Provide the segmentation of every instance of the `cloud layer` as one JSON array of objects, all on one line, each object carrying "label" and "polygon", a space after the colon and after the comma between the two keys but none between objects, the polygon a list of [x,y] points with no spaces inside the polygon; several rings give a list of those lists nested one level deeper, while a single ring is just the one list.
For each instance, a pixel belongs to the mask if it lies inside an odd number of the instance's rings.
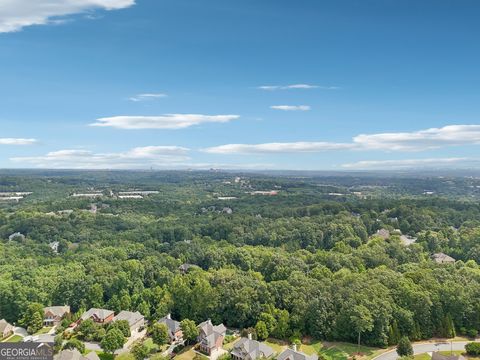
[{"label": "cloud layer", "polygon": [[239,118],[239,115],[212,115],[190,114],[164,114],[166,115],[154,116],[120,116],[99,118],[96,123],[90,124],[90,126],[103,127],[111,127],[119,129],[135,130],[138,129],[181,129],[205,123],[225,123]]},{"label": "cloud layer", "polygon": [[204,152],[220,154],[255,153],[315,152],[333,150],[379,150],[387,152],[394,151],[421,151],[434,149],[448,146],[471,145],[480,144],[480,125],[451,125],[440,128],[433,128],[411,132],[386,133],[370,134],[362,134],[354,137],[351,142],[347,143],[321,142],[301,142],[252,144],[230,144],[207,148]]},{"label": "cloud layer", "polygon": [[289,85],[263,85],[258,87],[258,89],[269,91],[282,90],[303,89],[314,89],[335,90],[339,89],[339,87],[335,86],[322,86],[307,84],[293,84]]},{"label": "cloud layer", "polygon": [[161,93],[144,93],[142,94],[138,94],[129,98],[130,101],[136,102],[149,101],[167,97],[167,94]]},{"label": "cloud layer", "polygon": [[454,165],[458,167],[478,166],[480,163],[480,159],[463,158],[461,157],[457,158],[454,157],[450,158],[438,158],[416,159],[388,160],[377,160],[359,161],[359,162],[343,164],[342,167],[348,169],[368,170],[369,169],[385,170],[413,168],[423,168],[427,167],[432,168],[443,168],[446,166],[452,166]]},{"label": "cloud layer", "polygon": [[36,25],[42,25],[52,23],[58,23],[60,17],[97,9],[112,10],[120,9],[129,7],[135,4],[135,0],[0,0],[0,32],[9,32],[18,31],[27,26]]},{"label": "cloud layer", "polygon": [[273,105],[275,106],[271,106],[270,108],[275,110],[290,111],[307,111],[311,110],[311,107],[307,105]]},{"label": "cloud layer", "polygon": [[111,153],[96,153],[86,150],[61,150],[48,153],[44,156],[22,157],[16,157],[9,159],[15,163],[32,165],[41,168],[62,168],[85,169],[124,169],[147,168],[151,166],[167,167],[190,159],[188,155],[189,149],[184,147],[174,146],[149,146],[145,147],[137,147],[125,152]]},{"label": "cloud layer", "polygon": [[0,145],[31,145],[37,143],[37,141],[36,139],[20,138],[0,138]]}]

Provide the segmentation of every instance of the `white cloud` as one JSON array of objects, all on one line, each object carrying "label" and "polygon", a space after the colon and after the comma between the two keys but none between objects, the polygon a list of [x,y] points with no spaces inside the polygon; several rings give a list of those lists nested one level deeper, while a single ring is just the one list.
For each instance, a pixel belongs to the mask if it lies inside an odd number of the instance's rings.
[{"label": "white cloud", "polygon": [[290,111],[307,111],[311,110],[311,107],[307,105],[297,105],[299,106],[291,105],[274,105],[276,106],[271,106],[270,108],[275,110]]},{"label": "white cloud", "polygon": [[352,148],[352,144],[323,142],[293,142],[289,143],[267,143],[254,145],[244,144],[230,144],[207,148],[202,151],[214,154],[230,154],[241,153],[245,154],[262,153],[271,153],[308,152],[316,152],[334,150],[343,150]]},{"label": "white cloud", "polygon": [[27,26],[36,25],[53,24],[66,20],[57,18],[96,9],[113,10],[125,8],[129,7],[135,4],[135,0],[0,0],[0,32],[9,32],[18,31]]},{"label": "white cloud", "polygon": [[417,168],[423,168],[427,167],[432,168],[441,168],[446,166],[457,165],[458,167],[477,166],[480,164],[480,159],[462,158],[457,158],[453,157],[451,158],[438,158],[416,159],[390,160],[374,160],[360,161],[353,163],[342,164],[342,168],[364,170],[371,169],[387,169],[385,170],[394,169]]},{"label": "white cloud", "polygon": [[480,144],[480,125],[450,125],[440,128],[434,128],[412,132],[384,133],[366,135],[364,134],[356,136],[348,143],[320,142],[267,143],[265,144],[228,144],[204,149],[205,152],[221,154],[248,153],[273,153],[296,152],[316,152],[332,150],[359,150],[368,151],[376,150],[388,152],[395,151],[424,151],[449,146],[472,145],[476,145]]},{"label": "white cloud", "polygon": [[161,98],[167,97],[167,94],[161,93],[145,93],[141,94],[138,94],[129,98],[130,101],[137,102],[153,100]]},{"label": "white cloud", "polygon": [[334,86],[320,86],[308,84],[293,84],[289,85],[267,85],[259,86],[258,89],[269,91],[281,90],[302,89],[314,89],[335,90],[340,89],[340,87]]},{"label": "white cloud", "polygon": [[36,139],[20,138],[0,138],[0,145],[31,145],[37,143],[37,141]]},{"label": "white cloud", "polygon": [[372,149],[398,151],[419,151],[431,149],[452,145],[457,145],[480,144],[480,125],[450,125],[440,128],[433,128],[411,132],[383,133],[368,135],[359,135],[353,138],[353,142],[361,148]]},{"label": "white cloud", "polygon": [[96,123],[90,124],[90,126],[105,127],[111,127],[119,129],[181,129],[204,123],[225,123],[239,118],[239,115],[212,115],[190,114],[164,114],[166,115],[154,116],[120,116],[99,118]]},{"label": "white cloud", "polygon": [[188,155],[189,149],[184,147],[174,146],[149,146],[134,148],[125,152],[111,153],[97,153],[87,150],[62,150],[50,152],[43,156],[23,157],[13,157],[10,160],[16,163],[33,165],[34,167],[45,168],[61,168],[84,169],[123,169],[146,168],[153,166],[160,166],[165,167],[172,166],[177,163],[181,163],[190,160]]}]

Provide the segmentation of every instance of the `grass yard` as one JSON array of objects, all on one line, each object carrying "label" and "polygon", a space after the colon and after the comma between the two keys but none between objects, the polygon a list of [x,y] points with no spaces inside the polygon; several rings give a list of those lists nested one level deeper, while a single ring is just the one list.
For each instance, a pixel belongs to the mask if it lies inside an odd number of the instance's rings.
[{"label": "grass yard", "polygon": [[175,360],[191,360],[197,355],[201,356],[202,360],[209,360],[209,358],[196,352],[193,350],[193,346],[189,346],[185,348],[176,356],[175,355]]},{"label": "grass yard", "polygon": [[34,334],[35,335],[45,334],[49,332],[52,328],[53,327],[43,327]]},{"label": "grass yard", "polygon": [[100,359],[103,360],[113,360],[114,358],[115,357],[111,354],[109,354],[99,351],[97,352],[96,352]]},{"label": "grass yard", "polygon": [[23,340],[23,337],[19,335],[13,335],[8,338],[2,341],[3,342],[13,343],[20,342]]},{"label": "grass yard", "polygon": [[419,354],[414,356],[414,360],[430,360],[431,358],[429,354],[425,353],[421,354]]},{"label": "grass yard", "polygon": [[357,345],[348,343],[338,342],[324,342],[322,347],[320,348],[319,353],[327,360],[345,360],[349,358],[354,355],[359,359],[369,359],[373,357],[382,352],[382,350],[377,348],[362,346],[358,347]]},{"label": "grass yard", "polygon": [[269,346],[278,354],[279,354],[287,348],[288,348],[288,343],[287,343],[283,341],[271,338],[268,339],[264,341],[264,343]]}]

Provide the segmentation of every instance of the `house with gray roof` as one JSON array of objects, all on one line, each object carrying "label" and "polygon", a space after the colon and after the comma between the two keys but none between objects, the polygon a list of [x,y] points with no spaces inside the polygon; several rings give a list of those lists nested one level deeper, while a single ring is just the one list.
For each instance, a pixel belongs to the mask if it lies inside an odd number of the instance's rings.
[{"label": "house with gray roof", "polygon": [[171,343],[179,342],[183,340],[183,333],[181,329],[180,322],[176,321],[171,318],[171,314],[167,314],[167,315],[159,320],[158,323],[167,325],[169,337]]},{"label": "house with gray roof", "polygon": [[66,305],[64,306],[55,306],[45,307],[44,310],[44,326],[55,326],[59,324],[62,320],[63,318],[69,314],[70,314],[70,306]]},{"label": "house with gray roof", "polygon": [[265,344],[256,340],[253,340],[251,334],[249,334],[248,338],[242,338],[234,344],[231,354],[234,360],[255,360],[265,358],[269,358],[273,356],[275,352],[272,348]]},{"label": "house with gray roof", "polygon": [[13,326],[4,319],[0,320],[0,340],[8,337],[13,334],[14,328]]},{"label": "house with gray roof", "polygon": [[457,261],[455,259],[443,253],[437,253],[433,255],[432,258],[437,264],[453,264]]},{"label": "house with gray roof", "polygon": [[222,324],[214,326],[210,319],[198,325],[199,335],[197,339],[199,343],[199,347],[201,351],[208,355],[210,355],[215,352],[221,349],[223,344],[224,339],[226,334],[226,327]]},{"label": "house with gray roof", "polygon": [[277,358],[277,360],[318,360],[318,356],[316,354],[308,355],[302,352],[298,351],[297,350],[296,345],[293,345],[293,348],[284,350]]},{"label": "house with gray roof", "polygon": [[64,350],[60,352],[54,356],[54,360],[100,360],[100,359],[96,352],[92,351],[86,355],[85,356],[80,353],[77,349],[72,349],[74,350]]},{"label": "house with gray roof", "polygon": [[101,324],[108,323],[112,321],[114,317],[114,312],[110,310],[94,308],[89,309],[89,310],[82,314],[81,318],[79,320],[80,322],[88,319],[92,319],[95,322]]},{"label": "house with gray roof", "polygon": [[139,312],[121,311],[119,314],[114,317],[113,321],[126,320],[129,324],[131,333],[132,332],[137,332],[142,328],[143,328],[145,324],[145,320],[143,315]]}]

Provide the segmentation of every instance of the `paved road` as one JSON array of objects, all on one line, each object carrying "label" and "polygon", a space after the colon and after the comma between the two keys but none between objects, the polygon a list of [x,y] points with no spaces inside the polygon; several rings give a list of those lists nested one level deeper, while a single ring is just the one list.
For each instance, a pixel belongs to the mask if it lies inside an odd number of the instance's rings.
[{"label": "paved road", "polygon": [[[413,344],[414,354],[418,354],[431,352],[442,351],[449,351],[452,349],[453,351],[464,350],[466,345],[471,341],[460,341],[451,343],[447,341],[448,342],[435,342],[429,343]],[[375,360],[395,360],[399,357],[396,351],[397,350],[393,350],[382,354],[373,359]]]}]

